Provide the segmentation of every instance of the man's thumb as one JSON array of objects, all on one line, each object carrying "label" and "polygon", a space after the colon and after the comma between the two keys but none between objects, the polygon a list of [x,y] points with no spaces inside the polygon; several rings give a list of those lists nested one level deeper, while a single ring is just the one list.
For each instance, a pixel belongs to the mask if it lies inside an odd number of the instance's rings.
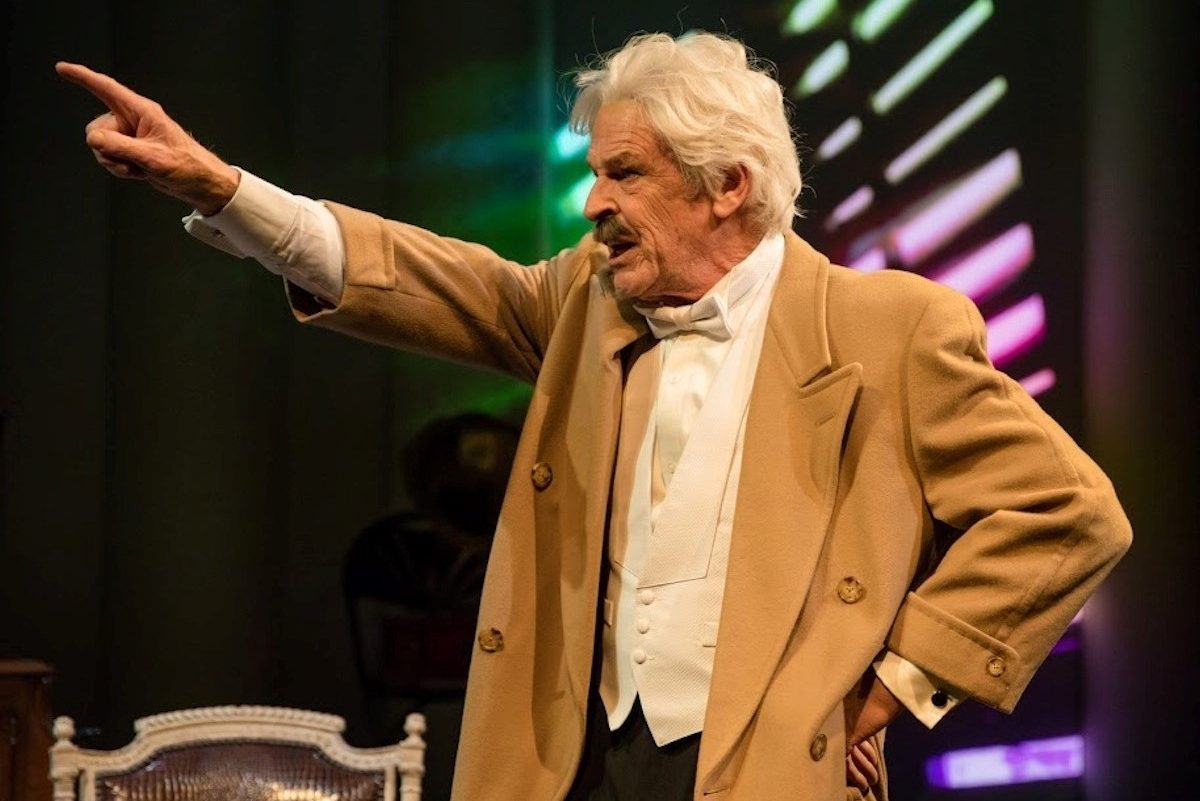
[{"label": "man's thumb", "polygon": [[87,145],[109,160],[123,162],[143,170],[148,170],[151,147],[147,143],[113,130],[95,130],[88,132],[86,139]]}]

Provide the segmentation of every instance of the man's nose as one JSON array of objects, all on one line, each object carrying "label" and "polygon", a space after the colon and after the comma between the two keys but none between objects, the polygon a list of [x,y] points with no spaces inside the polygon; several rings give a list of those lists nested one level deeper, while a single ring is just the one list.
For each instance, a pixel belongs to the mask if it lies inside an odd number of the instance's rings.
[{"label": "man's nose", "polygon": [[598,177],[591,187],[585,202],[583,211],[584,215],[589,221],[596,222],[615,213],[617,209],[605,187],[606,183],[604,177]]}]

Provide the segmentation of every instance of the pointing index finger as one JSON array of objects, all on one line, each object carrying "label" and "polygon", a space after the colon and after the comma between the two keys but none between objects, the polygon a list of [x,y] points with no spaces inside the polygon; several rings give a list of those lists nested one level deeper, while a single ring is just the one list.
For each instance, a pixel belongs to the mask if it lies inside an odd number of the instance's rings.
[{"label": "pointing index finger", "polygon": [[61,77],[85,88],[105,104],[111,111],[128,119],[136,120],[151,101],[147,98],[138,94],[109,76],[90,69],[84,65],[65,62],[58,62],[55,66],[56,71]]}]

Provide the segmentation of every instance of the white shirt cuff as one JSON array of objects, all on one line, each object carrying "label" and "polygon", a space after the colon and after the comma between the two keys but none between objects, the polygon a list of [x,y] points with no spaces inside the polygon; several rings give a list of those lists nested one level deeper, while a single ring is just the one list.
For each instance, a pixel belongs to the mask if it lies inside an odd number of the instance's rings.
[{"label": "white shirt cuff", "polygon": [[954,696],[920,668],[889,650],[882,659],[874,663],[873,667],[879,679],[896,698],[920,721],[930,729],[948,712],[963,699]]},{"label": "white shirt cuff", "polygon": [[188,233],[209,245],[241,258],[253,257],[266,268],[311,293],[336,305],[341,298],[344,276],[344,246],[338,225],[331,212],[321,204],[306,197],[292,194],[240,168],[241,177],[237,190],[227,205],[214,215],[206,216],[194,211],[182,219]]}]

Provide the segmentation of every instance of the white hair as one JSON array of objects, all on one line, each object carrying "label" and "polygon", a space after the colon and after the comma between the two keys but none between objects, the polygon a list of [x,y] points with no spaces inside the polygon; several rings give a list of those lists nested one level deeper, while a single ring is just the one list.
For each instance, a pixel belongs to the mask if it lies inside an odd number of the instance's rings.
[{"label": "white hair", "polygon": [[801,186],[799,162],[781,89],[770,73],[771,65],[758,61],[741,42],[729,37],[705,33],[690,33],[676,39],[662,33],[638,35],[574,76],[578,91],[569,119],[573,131],[588,134],[603,104],[627,99],[636,102],[695,192],[715,196],[725,183],[730,169],[741,164],[750,175],[750,190],[745,207],[750,222],[766,231],[790,231]]}]

